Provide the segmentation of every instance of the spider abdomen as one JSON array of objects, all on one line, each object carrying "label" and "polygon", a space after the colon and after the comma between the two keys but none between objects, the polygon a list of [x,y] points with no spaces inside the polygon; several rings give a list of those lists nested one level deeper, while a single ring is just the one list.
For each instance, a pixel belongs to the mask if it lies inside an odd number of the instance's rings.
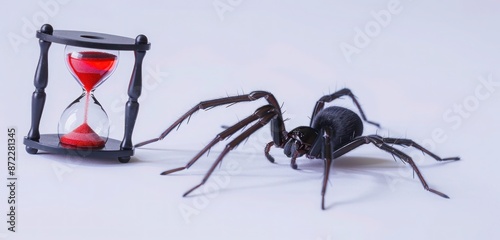
[{"label": "spider abdomen", "polygon": [[355,138],[362,135],[363,129],[363,125],[362,121],[358,115],[354,112],[348,109],[341,107],[334,106],[323,109],[316,116],[311,127],[319,131],[323,128],[323,129],[330,128],[333,130],[333,135],[331,138],[334,144],[334,150],[338,149],[350,142]]}]

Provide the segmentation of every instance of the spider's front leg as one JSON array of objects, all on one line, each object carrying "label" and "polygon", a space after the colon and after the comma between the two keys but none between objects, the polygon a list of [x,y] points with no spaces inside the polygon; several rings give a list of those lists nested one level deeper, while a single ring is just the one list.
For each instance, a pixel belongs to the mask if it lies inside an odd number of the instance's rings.
[{"label": "spider's front leg", "polygon": [[247,138],[259,129],[271,121],[277,115],[277,111],[274,107],[270,105],[266,105],[257,109],[255,113],[248,117],[240,121],[234,125],[228,128],[219,134],[201,151],[184,167],[174,169],[163,172],[162,175],[170,174],[171,173],[188,168],[190,166],[195,162],[209,149],[217,143],[224,139],[228,138],[230,136],[253,122],[257,121],[257,122],[244,131],[230,142],[226,146],[222,152],[218,157],[204,177],[200,183],[192,188],[186,192],[183,196],[187,196],[193,191],[205,184],[208,179],[214,171],[217,166],[221,163],[223,159],[230,151],[236,147]]},{"label": "spider's front leg", "polygon": [[272,93],[264,91],[254,91],[249,94],[240,95],[221,98],[205,101],[199,103],[193,107],[179,118],[160,135],[159,137],[144,141],[137,144],[133,147],[140,147],[163,139],[174,129],[179,128],[182,123],[187,119],[188,122],[190,118],[196,111],[202,110],[207,110],[216,107],[224,105],[228,105],[230,106],[237,103],[254,101],[263,98],[278,111],[276,116],[272,123],[272,131],[277,133],[273,135],[273,141],[278,144],[281,144],[285,137],[286,131],[284,127],[284,123],[281,112],[280,107],[276,99]]},{"label": "spider's front leg", "polygon": [[216,137],[208,144],[196,155],[183,167],[168,170],[161,173],[161,175],[165,175],[186,169],[193,165],[195,162],[215,145],[220,142],[228,138],[251,123],[257,120],[262,117],[262,116],[273,108],[270,104],[257,109],[253,114],[243,119],[237,123],[227,128],[223,131],[216,135]]}]

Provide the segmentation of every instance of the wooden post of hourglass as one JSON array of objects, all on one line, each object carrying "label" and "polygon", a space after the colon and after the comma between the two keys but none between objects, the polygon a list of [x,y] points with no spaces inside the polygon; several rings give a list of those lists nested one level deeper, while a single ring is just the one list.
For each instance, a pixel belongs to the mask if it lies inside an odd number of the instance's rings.
[{"label": "wooden post of hourglass", "polygon": [[[124,137],[121,146],[121,150],[128,150],[133,149],[132,139],[132,135],[135,123],[137,118],[139,107],[138,98],[140,97],[142,88],[142,64],[146,51],[137,50],[134,51],[135,57],[135,62],[128,90],[129,99],[126,105],[125,114],[125,126]],[[136,45],[148,44],[148,40],[146,36],[140,34],[135,40]],[[129,161],[131,157],[120,157],[119,161],[124,163]]]},{"label": "wooden post of hourglass", "polygon": [[[31,127],[29,132],[26,138],[37,142],[40,138],[39,126],[46,98],[45,88],[47,87],[48,81],[48,52],[51,42],[41,40],[39,41],[40,49],[40,56],[34,79],[34,83],[35,89],[32,96],[31,115]],[[47,34],[52,35],[53,29],[51,25],[46,24],[41,27],[40,32]],[[37,154],[38,149],[26,146],[26,151],[31,154]]]}]

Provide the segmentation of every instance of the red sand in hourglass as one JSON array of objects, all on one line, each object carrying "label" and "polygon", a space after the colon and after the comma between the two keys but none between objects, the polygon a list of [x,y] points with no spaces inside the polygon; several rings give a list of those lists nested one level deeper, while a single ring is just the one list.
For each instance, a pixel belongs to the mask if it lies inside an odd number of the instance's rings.
[{"label": "red sand in hourglass", "polygon": [[69,146],[82,147],[101,148],[105,146],[105,141],[87,124],[88,106],[90,93],[112,69],[117,59],[116,55],[102,52],[89,51],[85,52],[76,52],[68,54],[68,61],[69,65],[82,85],[86,93],[86,97],[84,119],[83,123],[72,131],[64,135],[60,139],[61,143]]}]

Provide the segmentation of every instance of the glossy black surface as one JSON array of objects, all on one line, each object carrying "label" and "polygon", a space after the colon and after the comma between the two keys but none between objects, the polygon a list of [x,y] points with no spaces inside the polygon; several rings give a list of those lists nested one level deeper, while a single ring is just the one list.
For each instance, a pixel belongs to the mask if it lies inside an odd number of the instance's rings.
[{"label": "glossy black surface", "polygon": [[80,148],[65,146],[61,145],[57,134],[42,134],[37,142],[24,137],[24,144],[28,147],[51,153],[60,154],[66,154],[84,157],[111,158],[131,157],[134,153],[134,149],[122,150],[120,147],[121,141],[109,138],[104,148],[97,149],[87,148]]},{"label": "glossy black surface", "polygon": [[53,30],[52,34],[44,33],[40,31],[37,32],[36,37],[44,41],[68,45],[76,46],[81,47],[103,49],[115,50],[130,51],[145,51],[150,49],[151,45],[150,43],[146,43],[136,44],[136,39],[108,34],[91,32],[80,31],[64,30]]}]

